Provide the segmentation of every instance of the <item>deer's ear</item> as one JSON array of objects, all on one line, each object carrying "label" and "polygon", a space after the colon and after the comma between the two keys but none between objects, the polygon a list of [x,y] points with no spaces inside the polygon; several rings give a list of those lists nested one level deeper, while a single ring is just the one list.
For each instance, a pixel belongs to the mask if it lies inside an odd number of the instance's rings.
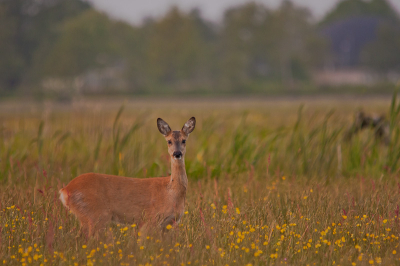
[{"label": "deer's ear", "polygon": [[195,128],[196,121],[195,117],[193,117],[189,119],[184,125],[182,129],[183,132],[188,136]]},{"label": "deer's ear", "polygon": [[163,119],[159,118],[157,120],[157,126],[161,134],[163,134],[165,136],[169,135],[171,132],[171,128],[169,126]]}]

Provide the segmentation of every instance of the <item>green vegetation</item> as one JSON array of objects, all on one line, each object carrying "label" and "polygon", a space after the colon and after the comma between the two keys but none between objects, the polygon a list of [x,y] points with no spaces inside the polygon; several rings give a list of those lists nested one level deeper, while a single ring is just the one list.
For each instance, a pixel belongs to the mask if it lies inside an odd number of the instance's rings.
[{"label": "green vegetation", "polygon": [[[400,135],[399,124],[400,105],[395,97],[391,103],[389,99],[368,99],[355,103],[354,99],[337,101],[324,99],[301,102],[284,100],[215,101],[207,104],[190,100],[170,100],[168,104],[160,100],[140,100],[125,103],[122,109],[119,103],[109,101],[83,102],[72,107],[49,105],[3,103],[0,109],[1,131],[0,158],[0,257],[5,265],[35,264],[86,265],[96,264],[107,265],[164,265],[192,264],[197,265],[295,264],[340,265],[397,264],[400,252],[398,245],[400,200],[398,196]],[[160,115],[175,129],[190,116],[196,116],[198,123],[187,144],[186,164],[189,181],[186,211],[181,223],[173,227],[162,238],[159,234],[140,235],[137,225],[112,224],[99,239],[75,238],[79,225],[77,220],[65,210],[58,199],[57,190],[77,175],[87,172],[97,172],[143,178],[168,175],[170,165],[166,144],[156,127],[156,119]],[[353,111],[364,107],[369,112],[386,113],[390,124],[391,142],[388,146],[374,139],[373,130],[366,130],[347,141],[343,140],[346,130],[351,126]]]}]

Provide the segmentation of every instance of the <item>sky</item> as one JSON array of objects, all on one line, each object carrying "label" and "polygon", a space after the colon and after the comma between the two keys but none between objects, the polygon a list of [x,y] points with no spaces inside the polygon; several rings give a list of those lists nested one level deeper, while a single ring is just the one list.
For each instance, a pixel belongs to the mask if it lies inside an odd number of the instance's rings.
[{"label": "sky", "polygon": [[[180,9],[188,11],[194,8],[199,8],[204,18],[216,22],[221,21],[224,10],[230,7],[239,5],[252,1],[250,0],[111,0],[87,0],[90,2],[98,9],[106,12],[109,16],[126,21],[132,24],[139,24],[147,17],[156,17],[161,16],[167,12],[171,6],[175,5],[179,7]],[[307,7],[313,12],[314,16],[318,19],[322,17],[340,0],[293,0],[293,2],[301,6]],[[278,6],[283,0],[258,0],[254,2],[262,3],[269,7],[274,8]],[[400,11],[400,0],[389,0],[396,9]]]}]

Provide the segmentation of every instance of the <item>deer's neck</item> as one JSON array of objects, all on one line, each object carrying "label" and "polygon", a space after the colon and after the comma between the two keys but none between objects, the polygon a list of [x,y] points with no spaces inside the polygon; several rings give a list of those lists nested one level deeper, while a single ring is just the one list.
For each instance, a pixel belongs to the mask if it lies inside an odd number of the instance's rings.
[{"label": "deer's neck", "polygon": [[187,187],[188,181],[186,173],[184,158],[177,160],[173,158],[171,160],[171,180],[173,185],[186,189]]}]

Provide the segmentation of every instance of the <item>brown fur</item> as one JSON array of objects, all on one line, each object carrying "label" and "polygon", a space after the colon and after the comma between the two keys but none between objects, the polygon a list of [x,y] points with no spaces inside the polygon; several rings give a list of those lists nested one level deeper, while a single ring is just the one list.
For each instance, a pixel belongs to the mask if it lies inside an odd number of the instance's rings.
[{"label": "brown fur", "polygon": [[[91,237],[100,230],[105,228],[106,224],[112,221],[124,223],[132,223],[141,224],[147,227],[151,227],[160,226],[164,228],[168,225],[179,221],[184,212],[187,184],[188,183],[185,168],[184,157],[186,150],[186,146],[183,142],[194,129],[195,119],[191,118],[184,126],[181,131],[171,131],[168,125],[164,121],[159,119],[157,123],[160,131],[168,142],[168,150],[171,157],[171,176],[163,177],[142,179],[91,173],[81,175],[72,180],[67,186],[60,190],[60,198],[63,203],[79,220],[81,224],[81,231],[86,231]],[[181,159],[176,159],[173,154],[178,151],[182,153]]]}]

